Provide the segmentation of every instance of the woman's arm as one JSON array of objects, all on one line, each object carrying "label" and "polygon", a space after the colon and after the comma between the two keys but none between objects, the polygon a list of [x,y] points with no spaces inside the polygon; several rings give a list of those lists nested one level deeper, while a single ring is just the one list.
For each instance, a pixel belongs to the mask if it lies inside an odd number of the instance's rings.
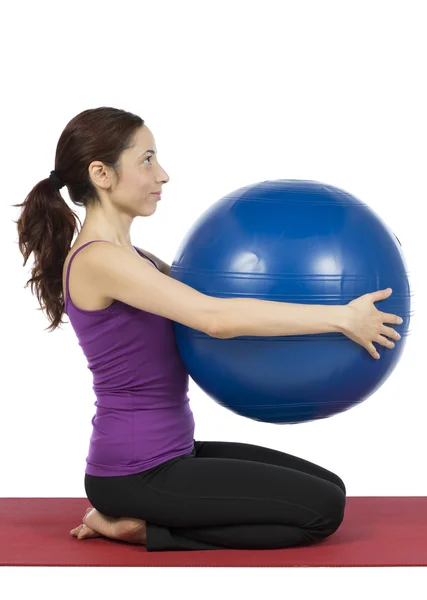
[{"label": "woman's arm", "polygon": [[139,249],[150,258],[158,265],[160,272],[168,276],[170,276],[170,272],[171,266],[166,263],[151,253],[145,250],[138,247],[138,249]]}]

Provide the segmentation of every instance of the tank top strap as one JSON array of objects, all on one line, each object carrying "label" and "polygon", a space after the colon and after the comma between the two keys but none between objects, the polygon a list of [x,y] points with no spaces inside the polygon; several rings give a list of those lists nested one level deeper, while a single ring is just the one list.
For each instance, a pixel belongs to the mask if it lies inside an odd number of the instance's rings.
[{"label": "tank top strap", "polygon": [[80,251],[85,247],[90,244],[95,242],[108,241],[106,240],[93,240],[84,244],[77,249],[71,256],[67,267],[66,280],[66,303],[69,296],[69,277],[71,264],[74,258],[78,253]]},{"label": "tank top strap", "polygon": [[141,250],[138,247],[134,246],[133,246],[136,251],[141,255],[148,260],[159,270],[158,266],[155,262],[154,260],[153,260],[148,256]]}]

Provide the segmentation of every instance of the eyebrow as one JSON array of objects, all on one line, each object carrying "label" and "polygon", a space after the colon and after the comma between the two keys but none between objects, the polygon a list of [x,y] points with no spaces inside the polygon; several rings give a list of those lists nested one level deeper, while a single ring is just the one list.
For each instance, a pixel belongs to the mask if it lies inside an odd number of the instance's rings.
[{"label": "eyebrow", "polygon": [[157,153],[154,150],[150,149],[144,152],[144,153],[140,155],[141,157],[148,153],[150,153],[154,155],[155,154]]}]

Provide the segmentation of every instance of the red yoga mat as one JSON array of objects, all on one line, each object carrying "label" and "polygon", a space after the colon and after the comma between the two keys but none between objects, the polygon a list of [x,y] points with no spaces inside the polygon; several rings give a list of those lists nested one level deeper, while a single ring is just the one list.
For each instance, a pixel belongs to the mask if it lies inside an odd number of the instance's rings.
[{"label": "red yoga mat", "polygon": [[220,550],[147,552],[144,546],[111,540],[103,537],[83,540],[78,540],[68,533],[80,524],[85,511],[90,505],[86,498],[0,498],[0,566],[118,566],[235,567],[364,567],[427,566],[427,497],[348,497],[344,520],[337,532],[325,540],[312,546],[273,550]]}]

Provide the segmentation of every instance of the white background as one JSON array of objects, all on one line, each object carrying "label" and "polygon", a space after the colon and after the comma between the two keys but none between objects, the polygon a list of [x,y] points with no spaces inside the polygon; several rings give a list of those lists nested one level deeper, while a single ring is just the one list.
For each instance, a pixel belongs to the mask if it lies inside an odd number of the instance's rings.
[{"label": "white background", "polygon": [[[83,479],[95,401],[91,374],[66,314],[62,328],[48,334],[48,321],[27,286],[33,257],[25,267],[17,245],[16,219],[20,211],[10,205],[23,201],[33,186],[53,169],[57,140],[69,120],[88,107],[112,106],[136,113],[144,119],[155,137],[159,161],[171,177],[154,216],[134,221],[131,242],[171,264],[181,240],[201,213],[224,195],[240,187],[270,179],[310,179],[342,188],[368,204],[399,237],[410,275],[414,299],[411,331],[402,360],[382,388],[359,406],[326,420],[290,426],[258,423],[233,414],[209,399],[191,380],[190,401],[196,422],[195,439],[238,441],[267,446],[305,458],[337,473],[345,481],[348,496],[426,496],[427,492],[425,430],[427,412],[424,372],[427,327],[423,312],[427,296],[425,277],[426,115],[425,59],[427,48],[423,2],[361,1],[165,2],[15,2],[2,16],[2,186],[0,253],[3,358],[0,450],[1,458],[0,497],[85,497]],[[413,591],[427,576],[426,569],[175,569],[167,579],[159,569],[27,569],[24,580],[16,567],[0,572],[15,585],[15,598],[25,597],[25,585],[46,591],[61,576],[64,597],[95,593],[104,598],[151,589],[157,597],[217,596],[237,585],[246,598],[258,597],[268,588],[280,598],[298,588],[297,598],[319,597],[319,584],[326,598],[357,597],[370,580],[369,589]],[[71,204],[65,187],[60,192],[83,222],[86,210]]]}]

